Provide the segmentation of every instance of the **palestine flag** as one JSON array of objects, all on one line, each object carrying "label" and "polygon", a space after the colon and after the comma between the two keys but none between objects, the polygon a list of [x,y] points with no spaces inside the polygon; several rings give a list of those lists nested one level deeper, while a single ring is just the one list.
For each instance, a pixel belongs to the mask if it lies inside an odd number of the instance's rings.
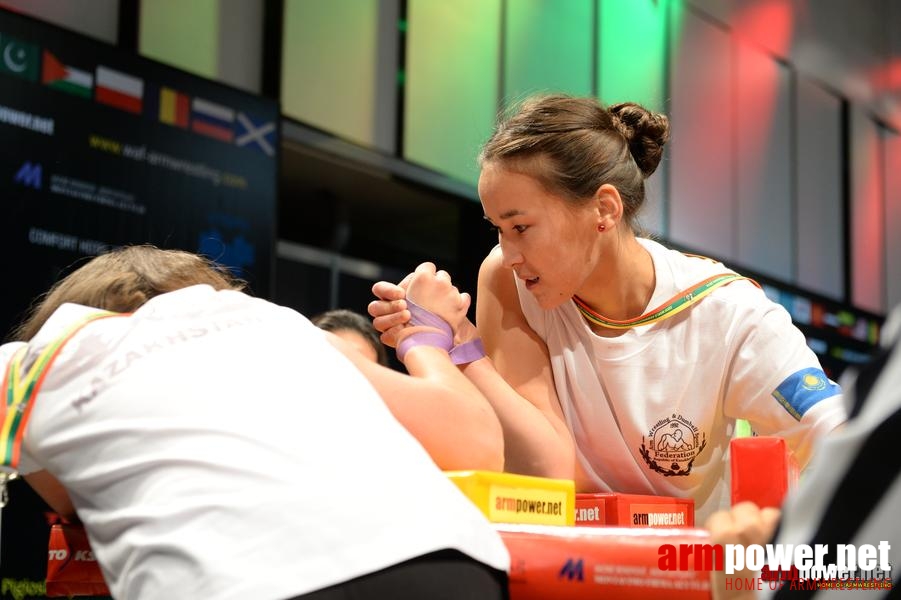
[{"label": "palestine flag", "polygon": [[86,98],[91,98],[93,86],[93,76],[89,73],[64,64],[55,56],[45,49],[43,52],[42,83],[55,89]]}]

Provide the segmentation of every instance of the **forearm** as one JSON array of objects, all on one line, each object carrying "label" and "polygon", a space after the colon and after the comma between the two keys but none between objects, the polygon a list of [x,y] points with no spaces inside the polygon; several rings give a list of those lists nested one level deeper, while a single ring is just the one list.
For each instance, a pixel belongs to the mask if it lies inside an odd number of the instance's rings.
[{"label": "forearm", "polygon": [[409,375],[383,367],[370,359],[333,334],[326,332],[328,340],[354,364],[374,387],[399,423],[418,440],[439,468],[446,470],[470,469],[503,470],[503,438],[501,428],[496,416],[484,398],[450,361],[445,350],[427,346],[414,347],[408,351],[405,360]]},{"label": "forearm", "polygon": [[449,360],[447,352],[439,348],[428,346],[418,346],[411,349],[404,358],[404,364],[410,376],[427,381],[434,385],[439,386],[450,396],[469,402],[474,402],[482,397],[477,386],[461,373],[460,369]]},{"label": "forearm", "polygon": [[504,437],[498,418],[477,387],[462,374],[459,368],[451,363],[445,351],[435,347],[421,346],[412,349],[405,355],[404,362],[408,372],[419,384],[418,392],[392,402],[402,423],[421,440],[429,439],[430,452],[440,467],[445,470],[468,469],[504,471]]},{"label": "forearm", "polygon": [[503,429],[505,448],[505,469],[510,472],[555,478],[573,479],[575,460],[574,447],[569,433],[557,429],[542,411],[512,388],[497,372],[490,358],[486,357],[465,366],[462,371],[487,399],[497,416]]}]

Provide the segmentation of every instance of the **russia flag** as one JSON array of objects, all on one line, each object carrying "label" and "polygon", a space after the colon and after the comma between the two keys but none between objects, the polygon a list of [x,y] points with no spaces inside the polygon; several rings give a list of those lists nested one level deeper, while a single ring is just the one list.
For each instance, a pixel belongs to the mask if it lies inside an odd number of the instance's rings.
[{"label": "russia flag", "polygon": [[235,117],[235,110],[200,98],[194,97],[191,103],[191,129],[196,132],[226,142],[233,142],[233,124]]}]

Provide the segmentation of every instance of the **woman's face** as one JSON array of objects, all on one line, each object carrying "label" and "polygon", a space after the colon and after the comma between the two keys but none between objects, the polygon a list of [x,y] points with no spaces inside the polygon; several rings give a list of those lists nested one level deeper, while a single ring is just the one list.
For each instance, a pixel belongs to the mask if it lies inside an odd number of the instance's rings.
[{"label": "woman's face", "polygon": [[376,350],[372,345],[368,339],[358,332],[347,329],[338,329],[331,332],[347,342],[363,355],[374,362],[378,362],[378,354]]},{"label": "woman's face", "polygon": [[567,204],[566,200],[548,191],[535,178],[506,169],[496,163],[488,163],[483,168],[479,179],[478,190],[486,219],[497,229],[505,267],[512,269],[544,309],[553,308],[570,299],[586,281],[597,263],[598,249],[598,212],[590,202],[583,207]]}]

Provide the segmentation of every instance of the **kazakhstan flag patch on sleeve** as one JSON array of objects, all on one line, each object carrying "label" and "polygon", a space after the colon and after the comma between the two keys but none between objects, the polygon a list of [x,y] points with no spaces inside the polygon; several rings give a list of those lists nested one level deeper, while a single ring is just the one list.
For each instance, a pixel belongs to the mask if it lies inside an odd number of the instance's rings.
[{"label": "kazakhstan flag patch on sleeve", "polygon": [[841,393],[841,387],[830,380],[820,368],[806,368],[796,372],[789,376],[771,393],[776,399],[795,419],[800,421],[804,414],[813,406],[820,401]]}]

